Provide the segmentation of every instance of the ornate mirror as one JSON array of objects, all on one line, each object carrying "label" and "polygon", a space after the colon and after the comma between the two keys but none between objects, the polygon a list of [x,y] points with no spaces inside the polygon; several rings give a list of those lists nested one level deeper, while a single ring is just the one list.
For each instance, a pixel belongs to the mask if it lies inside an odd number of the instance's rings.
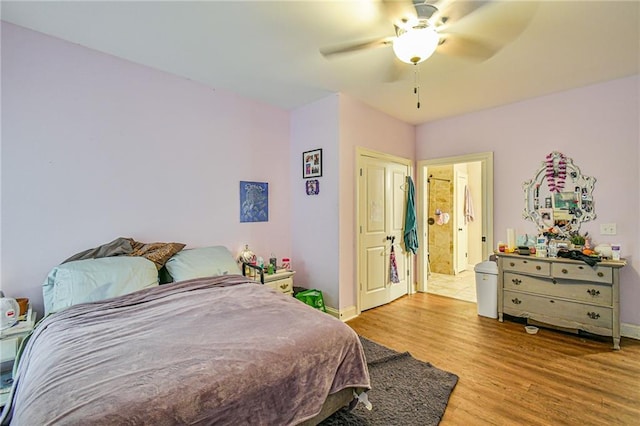
[{"label": "ornate mirror", "polygon": [[555,151],[547,155],[540,168],[531,180],[524,182],[525,206],[523,217],[534,222],[541,232],[551,229],[556,233],[563,236],[567,236],[572,232],[578,232],[582,223],[596,218],[592,193],[596,178],[582,175],[579,168],[574,164],[572,159],[559,152]]}]

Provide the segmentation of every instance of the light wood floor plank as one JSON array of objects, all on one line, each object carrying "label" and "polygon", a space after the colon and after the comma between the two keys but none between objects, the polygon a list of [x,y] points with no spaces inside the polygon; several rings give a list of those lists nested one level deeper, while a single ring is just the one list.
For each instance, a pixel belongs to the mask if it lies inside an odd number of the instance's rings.
[{"label": "light wood floor plank", "polygon": [[526,335],[523,325],[516,321],[499,322],[493,319],[477,316],[476,304],[425,293],[403,297],[387,305],[364,312],[348,323],[358,334],[398,351],[408,351],[416,358],[458,375],[459,381],[453,393],[441,424],[445,426],[466,424],[481,425],[640,425],[640,341],[623,338],[620,351],[612,351],[612,339],[603,337],[577,335],[541,328],[537,335]]}]

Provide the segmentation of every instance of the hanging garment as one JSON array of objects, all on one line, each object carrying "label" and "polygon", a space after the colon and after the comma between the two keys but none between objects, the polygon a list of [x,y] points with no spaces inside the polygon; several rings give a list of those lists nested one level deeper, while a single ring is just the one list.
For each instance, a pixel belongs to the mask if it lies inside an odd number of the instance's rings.
[{"label": "hanging garment", "polygon": [[395,255],[394,247],[393,242],[391,246],[390,261],[390,276],[389,278],[392,283],[399,283],[400,281],[398,274],[397,265]]},{"label": "hanging garment", "polygon": [[473,205],[469,188],[466,184],[465,186],[464,203],[464,216],[465,224],[470,223],[468,222],[474,221],[474,212]]},{"label": "hanging garment", "polygon": [[407,186],[408,190],[405,217],[404,236],[405,248],[409,253],[409,251],[415,255],[419,246],[418,240],[416,214],[414,197],[415,189],[411,176],[407,177]]}]

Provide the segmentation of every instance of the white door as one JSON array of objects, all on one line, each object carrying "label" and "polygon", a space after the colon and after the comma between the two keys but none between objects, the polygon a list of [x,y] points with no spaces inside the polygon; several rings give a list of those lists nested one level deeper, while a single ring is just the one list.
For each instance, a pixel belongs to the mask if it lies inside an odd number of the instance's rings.
[{"label": "white door", "polygon": [[456,184],[454,188],[454,212],[455,210],[454,225],[454,273],[457,274],[467,269],[468,263],[468,228],[465,219],[465,192],[468,182],[468,175],[461,171],[455,169],[454,176]]},{"label": "white door", "polygon": [[[396,162],[387,159],[361,155],[359,159],[360,173],[358,184],[359,239],[358,256],[359,298],[361,311],[388,303],[408,293],[409,273],[408,257],[404,253],[403,233],[406,198],[406,178],[409,173],[409,165]],[[394,248],[399,279],[400,283],[392,283],[390,279],[390,267],[391,239],[394,239]]]}]

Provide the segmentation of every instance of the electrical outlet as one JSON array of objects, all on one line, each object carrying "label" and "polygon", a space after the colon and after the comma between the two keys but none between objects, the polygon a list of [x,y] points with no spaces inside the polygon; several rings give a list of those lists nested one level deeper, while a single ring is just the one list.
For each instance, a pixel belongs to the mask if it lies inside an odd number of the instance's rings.
[{"label": "electrical outlet", "polygon": [[601,224],[600,227],[600,234],[603,235],[615,235],[617,234],[616,225],[615,223],[608,223],[606,224]]}]

